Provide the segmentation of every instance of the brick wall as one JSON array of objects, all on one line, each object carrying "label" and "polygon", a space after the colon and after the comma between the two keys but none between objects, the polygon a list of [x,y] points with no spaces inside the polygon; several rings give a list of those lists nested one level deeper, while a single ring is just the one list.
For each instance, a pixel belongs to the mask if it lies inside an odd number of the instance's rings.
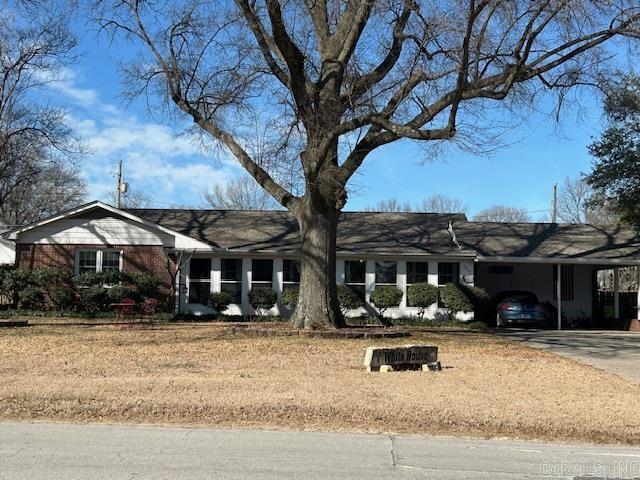
[{"label": "brick wall", "polygon": [[128,273],[139,272],[150,272],[156,274],[160,280],[164,293],[168,293],[171,286],[171,276],[167,267],[167,254],[162,246],[128,245],[68,245],[46,244],[18,244],[16,250],[16,267],[25,270],[47,267],[58,267],[75,269],[75,256],[77,250],[94,248],[98,249],[103,248],[117,249],[123,251],[123,270]]}]

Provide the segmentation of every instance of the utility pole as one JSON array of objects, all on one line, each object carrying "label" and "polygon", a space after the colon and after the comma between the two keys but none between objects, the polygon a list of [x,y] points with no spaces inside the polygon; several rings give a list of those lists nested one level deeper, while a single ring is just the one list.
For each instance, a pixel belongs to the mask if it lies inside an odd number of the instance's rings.
[{"label": "utility pole", "polygon": [[555,183],[553,187],[553,191],[552,210],[552,223],[557,223],[557,183]]},{"label": "utility pole", "polygon": [[116,194],[116,208],[120,209],[121,205],[122,181],[122,160],[119,160],[118,165],[117,183]]}]

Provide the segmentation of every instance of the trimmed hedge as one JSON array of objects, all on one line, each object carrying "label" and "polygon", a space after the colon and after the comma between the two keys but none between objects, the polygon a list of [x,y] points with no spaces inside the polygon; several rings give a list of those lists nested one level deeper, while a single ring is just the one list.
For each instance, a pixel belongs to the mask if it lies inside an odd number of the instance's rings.
[{"label": "trimmed hedge", "polygon": [[458,313],[469,313],[474,312],[475,314],[482,315],[486,309],[490,299],[486,291],[479,287],[471,287],[462,285],[458,285],[450,283],[441,288],[440,293],[440,298],[444,307],[448,309],[453,317]]},{"label": "trimmed hedge", "polygon": [[293,310],[297,306],[299,295],[299,287],[290,287],[282,293],[282,304]]},{"label": "trimmed hedge", "polygon": [[257,311],[265,311],[270,309],[274,307],[277,301],[277,292],[271,288],[265,287],[259,287],[252,289],[249,293],[249,302],[252,307]]},{"label": "trimmed hedge", "polygon": [[381,317],[384,318],[384,312],[389,308],[398,307],[402,300],[403,294],[402,290],[394,286],[388,285],[380,285],[382,286],[377,286],[370,296],[371,301],[378,309]]},{"label": "trimmed hedge", "polygon": [[437,303],[439,295],[439,292],[437,286],[424,282],[420,282],[408,286],[407,291],[407,301],[409,306],[418,308],[418,316],[422,319],[424,316],[426,309],[432,305]]},{"label": "trimmed hedge", "polygon": [[364,306],[364,302],[362,298],[349,286],[345,284],[337,284],[337,292],[338,300],[343,316],[350,310],[354,310]]},{"label": "trimmed hedge", "polygon": [[209,296],[208,303],[209,307],[213,308],[218,314],[222,314],[228,307],[233,301],[233,297],[230,293],[226,292],[217,292],[213,293]]}]

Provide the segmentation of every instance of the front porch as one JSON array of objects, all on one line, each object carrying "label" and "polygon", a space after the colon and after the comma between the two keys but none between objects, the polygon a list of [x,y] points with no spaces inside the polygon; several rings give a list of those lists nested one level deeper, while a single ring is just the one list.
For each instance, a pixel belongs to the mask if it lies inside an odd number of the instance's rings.
[{"label": "front porch", "polygon": [[494,259],[479,259],[476,264],[475,285],[485,288],[491,297],[503,292],[513,290],[533,292],[540,302],[549,305],[556,313],[556,329],[575,328],[618,330],[624,329],[628,321],[639,316],[639,271],[637,263],[629,263],[600,261],[588,262],[577,260],[492,258]]}]

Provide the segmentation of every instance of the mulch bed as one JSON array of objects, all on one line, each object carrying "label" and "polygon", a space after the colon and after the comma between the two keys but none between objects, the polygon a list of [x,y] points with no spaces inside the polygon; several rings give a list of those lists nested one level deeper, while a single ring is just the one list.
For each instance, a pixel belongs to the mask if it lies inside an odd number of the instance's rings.
[{"label": "mulch bed", "polygon": [[0,319],[0,328],[19,327],[27,327],[28,325],[28,321],[26,320],[10,320]]},{"label": "mulch bed", "polygon": [[231,327],[229,331],[232,335],[254,336],[296,336],[314,338],[347,338],[351,339],[366,338],[395,338],[412,336],[408,330],[382,329],[379,327],[361,327],[347,328],[336,330],[300,330],[294,329],[285,324],[275,324],[268,327],[257,327],[245,324]]}]

